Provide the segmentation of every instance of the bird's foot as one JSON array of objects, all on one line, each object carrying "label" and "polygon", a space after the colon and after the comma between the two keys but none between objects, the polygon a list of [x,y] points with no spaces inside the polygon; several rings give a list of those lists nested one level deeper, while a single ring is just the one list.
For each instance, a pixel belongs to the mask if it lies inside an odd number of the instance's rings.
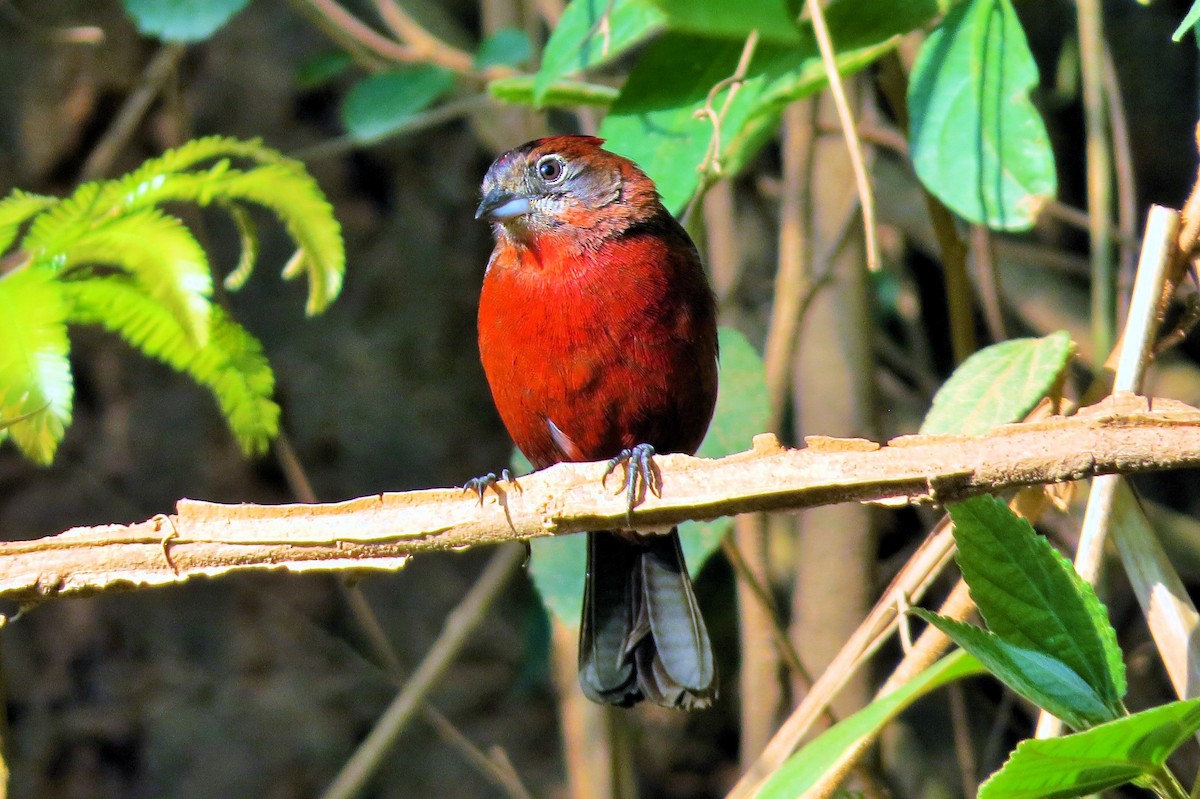
[{"label": "bird's foot", "polygon": [[462,487],[464,493],[468,492],[477,493],[480,506],[482,506],[486,492],[490,488],[503,500],[503,493],[497,484],[501,482],[510,483],[514,486],[519,487],[512,477],[509,469],[503,469],[499,478],[494,472],[468,480]]},{"label": "bird's foot", "polygon": [[639,479],[644,491],[648,490],[657,496],[661,495],[662,480],[661,475],[653,461],[655,450],[651,444],[642,443],[631,448],[625,449],[609,461],[602,480],[602,485],[606,485],[607,477],[621,466],[625,466],[622,487],[626,492],[626,520],[632,526],[631,514],[633,509],[640,500],[638,491]]}]

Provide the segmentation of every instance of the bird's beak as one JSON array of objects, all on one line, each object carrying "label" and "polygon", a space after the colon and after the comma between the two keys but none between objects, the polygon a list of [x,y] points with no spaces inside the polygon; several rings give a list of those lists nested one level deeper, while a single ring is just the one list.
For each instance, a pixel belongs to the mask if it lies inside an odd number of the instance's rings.
[{"label": "bird's beak", "polygon": [[492,221],[503,222],[521,215],[530,213],[531,209],[529,198],[500,189],[492,189],[482,200],[475,213],[475,219],[487,218]]}]

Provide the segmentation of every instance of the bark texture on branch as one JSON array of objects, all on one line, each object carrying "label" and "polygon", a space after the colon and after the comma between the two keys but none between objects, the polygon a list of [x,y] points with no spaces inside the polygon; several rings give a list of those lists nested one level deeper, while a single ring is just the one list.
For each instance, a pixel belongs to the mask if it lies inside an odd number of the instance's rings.
[{"label": "bark texture on branch", "polygon": [[[169,584],[244,569],[395,570],[414,554],[435,550],[457,550],[488,543],[626,526],[623,491],[617,493],[614,476],[602,487],[603,464],[561,464],[489,491],[483,505],[458,488],[375,495],[332,504],[224,505],[183,499],[175,512],[135,524],[77,528],[44,539],[0,544],[0,597],[28,603],[59,596]],[[673,454],[654,458],[663,479],[662,497],[646,495],[632,515],[637,530],[665,529],[684,520],[852,501],[891,502],[942,502],[1019,486],[1076,480],[1107,473],[1128,473],[1200,466],[1200,410],[1175,401],[1120,395],[1068,417],[996,428],[986,436],[906,436],[881,445],[865,440],[809,437],[803,450],[784,449],[772,435],[757,436],[752,450],[712,461]]]}]

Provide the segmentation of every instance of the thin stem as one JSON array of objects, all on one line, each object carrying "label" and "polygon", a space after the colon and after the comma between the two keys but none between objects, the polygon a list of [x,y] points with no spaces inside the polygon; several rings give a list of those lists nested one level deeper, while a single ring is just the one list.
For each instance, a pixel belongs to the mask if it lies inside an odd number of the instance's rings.
[{"label": "thin stem", "polygon": [[819,0],[806,0],[816,38],[831,91],[846,140],[862,211],[868,270],[875,272],[881,269],[876,224],[874,196],[867,173],[862,147],[853,113],[850,107],[836,62],[836,53]]},{"label": "thin stem", "polygon": [[359,795],[423,700],[442,677],[469,638],[482,624],[489,610],[509,581],[519,570],[525,559],[525,548],[515,545],[504,545],[497,550],[479,578],[454,610],[447,617],[443,630],[407,683],[376,723],[374,727],[322,795],[322,799],[350,799]]},{"label": "thin stem", "polygon": [[1115,285],[1111,244],[1112,164],[1108,138],[1103,85],[1103,48],[1102,8],[1100,0],[1076,0],[1082,72],[1086,135],[1086,160],[1090,250],[1092,270],[1091,285],[1091,308],[1093,345],[1097,353],[1109,352],[1115,339]]},{"label": "thin stem", "polygon": [[160,93],[175,70],[186,51],[186,45],[178,43],[164,44],[145,68],[135,90],[130,93],[100,140],[90,153],[81,170],[81,179],[85,181],[94,180],[101,177],[110,171],[115,160],[144,117],[151,104]]}]

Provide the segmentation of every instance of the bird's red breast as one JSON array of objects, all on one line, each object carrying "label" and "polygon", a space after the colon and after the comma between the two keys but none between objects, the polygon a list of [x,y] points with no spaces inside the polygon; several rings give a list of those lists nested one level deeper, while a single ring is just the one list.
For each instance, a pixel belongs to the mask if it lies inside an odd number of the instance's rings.
[{"label": "bird's red breast", "polygon": [[632,162],[600,148],[600,140],[588,137],[552,137],[529,143],[500,157],[486,176],[480,214],[521,212],[495,222],[497,242],[484,279],[479,312],[479,346],[496,406],[517,447],[539,468],[556,462],[606,459],[637,443],[649,443],[661,452],[694,452],[705,434],[715,402],[717,381],[715,304],[694,245],[661,203],[652,182]]}]

